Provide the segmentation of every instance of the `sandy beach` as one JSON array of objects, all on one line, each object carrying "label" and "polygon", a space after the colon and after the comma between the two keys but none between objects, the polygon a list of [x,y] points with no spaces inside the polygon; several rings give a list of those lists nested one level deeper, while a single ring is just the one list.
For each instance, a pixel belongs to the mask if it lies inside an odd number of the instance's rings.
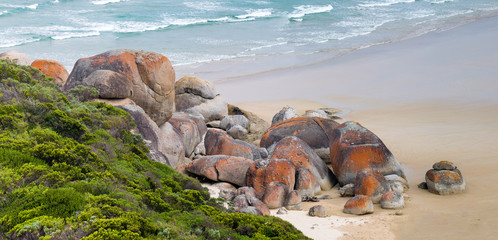
[{"label": "sandy beach", "polygon": [[[429,33],[418,37],[359,50],[345,56],[313,65],[253,74],[238,77],[237,72],[226,71],[223,76],[199,69],[197,76],[215,82],[219,91],[228,101],[257,114],[271,122],[272,115],[287,104],[300,112],[321,107],[331,107],[343,110],[340,116],[345,120],[353,120],[359,122],[379,136],[402,164],[410,184],[406,206],[402,211],[402,216],[395,215],[393,211],[382,210],[377,205],[375,214],[353,218],[342,213],[342,207],[347,199],[338,197],[336,189],[329,193],[334,199],[319,202],[327,206],[328,214],[333,218],[350,217],[354,223],[344,224],[340,227],[329,225],[330,229],[341,231],[345,235],[333,236],[354,239],[494,239],[498,231],[495,226],[498,222],[498,188],[495,184],[498,178],[498,98],[498,16],[478,20],[446,31]],[[425,172],[431,168],[432,164],[444,160],[453,161],[461,171],[467,183],[467,193],[450,196],[439,196],[417,188],[417,184],[424,181]],[[309,217],[303,217],[302,212],[287,216],[290,222],[310,236],[332,236],[317,221],[315,228],[298,221],[314,221]],[[305,203],[304,211],[314,204]],[[242,62],[238,63],[250,67],[250,63]],[[201,68],[209,69],[209,64]],[[234,65],[233,69],[242,68]]]}]

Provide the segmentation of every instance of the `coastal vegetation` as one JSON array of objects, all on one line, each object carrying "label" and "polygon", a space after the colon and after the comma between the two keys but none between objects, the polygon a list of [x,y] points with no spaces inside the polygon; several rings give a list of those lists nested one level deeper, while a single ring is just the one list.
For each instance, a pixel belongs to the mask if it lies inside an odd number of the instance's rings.
[{"label": "coastal vegetation", "polygon": [[56,84],[35,68],[13,64],[7,60],[0,60],[0,239],[204,239],[307,239],[304,235],[290,224],[278,218],[237,213],[223,208],[221,199],[211,199],[207,190],[196,180],[177,172],[167,165],[151,161],[147,156],[148,150],[141,135],[134,134],[135,125],[130,115],[125,111],[101,102],[87,101],[99,93],[95,89],[82,86],[77,87],[66,93],[61,92]]}]

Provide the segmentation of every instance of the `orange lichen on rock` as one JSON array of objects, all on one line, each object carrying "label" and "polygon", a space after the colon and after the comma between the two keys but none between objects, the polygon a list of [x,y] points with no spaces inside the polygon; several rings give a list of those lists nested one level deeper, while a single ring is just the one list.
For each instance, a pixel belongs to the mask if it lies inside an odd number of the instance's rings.
[{"label": "orange lichen on rock", "polygon": [[363,195],[358,195],[348,200],[344,206],[343,212],[346,213],[350,214],[361,215],[374,212],[374,209],[373,204],[370,198],[370,197]]},{"label": "orange lichen on rock", "polygon": [[112,50],[92,57],[79,59],[76,63],[74,68],[69,76],[64,89],[68,90],[78,85],[85,84],[85,79],[95,71],[100,70],[108,70],[116,72],[122,75],[131,83],[132,89],[129,98],[133,100],[137,105],[141,106],[144,110],[159,126],[165,123],[171,116],[173,110],[175,93],[174,92],[175,72],[168,58],[160,54],[146,51],[122,49],[118,50]]},{"label": "orange lichen on rock", "polygon": [[376,135],[357,123],[353,122],[346,122],[334,129],[330,142],[330,151],[331,163],[334,173],[337,177],[341,185],[345,185],[349,183],[354,183],[357,173],[365,169],[377,169],[382,175],[392,174],[396,174],[404,178],[406,178],[398,162],[380,139]]},{"label": "orange lichen on rock", "polygon": [[260,146],[266,148],[286,137],[291,136],[295,136],[307,143],[310,147],[316,151],[322,149],[327,149],[326,156],[318,155],[325,159],[329,158],[328,153],[329,155],[328,149],[329,135],[335,127],[339,125],[335,120],[316,117],[298,117],[279,122],[270,127],[263,136],[260,142]]},{"label": "orange lichen on rock", "polygon": [[375,170],[366,169],[359,172],[356,178],[355,185],[355,195],[363,195],[368,196],[372,199],[373,203],[378,203],[385,192],[391,191],[388,183],[382,174]]},{"label": "orange lichen on rock", "polygon": [[48,77],[51,77],[56,84],[60,87],[62,87],[66,82],[69,75],[65,67],[60,63],[54,60],[51,60],[39,59],[34,61],[31,65],[33,67],[38,69],[44,74]]},{"label": "orange lichen on rock", "polygon": [[271,159],[269,160],[265,159],[263,160],[257,160],[248,168],[246,178],[246,185],[254,188],[257,197],[260,198],[262,197],[268,184],[274,181],[283,183],[289,187],[289,191],[294,189],[295,181],[296,169],[294,164],[290,160],[282,159]]}]

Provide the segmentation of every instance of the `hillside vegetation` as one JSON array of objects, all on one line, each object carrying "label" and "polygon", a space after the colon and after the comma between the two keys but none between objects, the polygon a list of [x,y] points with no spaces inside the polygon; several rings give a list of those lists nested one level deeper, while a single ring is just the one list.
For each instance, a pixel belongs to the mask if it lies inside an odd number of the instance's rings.
[{"label": "hillside vegetation", "polygon": [[66,94],[61,92],[54,83],[34,68],[16,65],[4,60],[0,61],[0,239],[199,239],[302,239],[306,238],[290,224],[277,218],[235,213],[222,209],[219,199],[209,199],[209,193],[195,180],[179,173],[166,165],[150,161],[146,155],[148,151],[141,136],[132,133],[135,126],[129,114],[122,110],[100,102],[85,101],[98,93],[94,89],[79,86]]}]

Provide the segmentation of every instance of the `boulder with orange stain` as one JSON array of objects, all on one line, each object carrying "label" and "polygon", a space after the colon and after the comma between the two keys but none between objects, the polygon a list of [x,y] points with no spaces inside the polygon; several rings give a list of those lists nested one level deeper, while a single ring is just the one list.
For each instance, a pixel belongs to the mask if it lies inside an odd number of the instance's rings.
[{"label": "boulder with orange stain", "polygon": [[361,170],[367,169],[378,170],[382,175],[394,174],[398,175],[406,179],[398,161],[380,139],[373,133],[358,123],[349,121],[340,125],[334,129],[330,141],[330,152],[332,169],[342,186],[350,183],[354,183],[356,176]]},{"label": "boulder with orange stain", "polygon": [[69,75],[69,74],[64,66],[60,63],[54,60],[52,60],[38,59],[31,63],[31,66],[38,69],[44,74],[48,77],[51,77],[56,84],[60,87],[64,86],[66,82]]},{"label": "boulder with orange stain", "polygon": [[373,203],[379,203],[381,198],[382,198],[383,194],[391,190],[387,181],[382,174],[375,170],[366,169],[361,171],[360,171],[356,177],[355,185],[354,190],[355,195],[362,195],[369,196]]},{"label": "boulder with orange stain", "polygon": [[252,160],[240,157],[236,157],[223,155],[212,155],[210,156],[205,156],[194,160],[185,167],[185,170],[196,175],[202,176],[209,179],[213,181],[223,181],[231,183],[240,186],[245,186],[245,178],[247,170],[253,162]]},{"label": "boulder with orange stain", "polygon": [[203,120],[199,117],[189,114],[181,112],[175,112],[169,120],[168,122],[174,126],[183,136],[183,141],[185,148],[185,157],[190,157],[194,151],[196,146],[200,143],[204,135],[207,131],[206,125]]},{"label": "boulder with orange stain", "polygon": [[[425,178],[429,192],[441,195],[448,195],[460,193],[464,192],[466,184],[460,171],[453,163],[449,162],[440,162],[435,164],[434,165],[434,169],[429,170],[426,174]],[[452,167],[439,167],[444,165]],[[452,170],[446,170],[450,168]]]},{"label": "boulder with orange stain", "polygon": [[276,209],[281,207],[284,206],[285,201],[287,196],[289,192],[289,187],[287,186],[283,183],[273,181],[275,182],[270,182],[266,188],[262,198],[262,202],[268,206],[268,208],[272,209]]},{"label": "boulder with orange stain", "polygon": [[389,191],[384,194],[381,199],[380,203],[382,208],[385,209],[401,209],[405,207],[404,201],[404,197],[402,193],[394,191]]},{"label": "boulder with orange stain", "polygon": [[296,169],[292,161],[285,159],[263,159],[255,161],[248,169],[246,176],[246,185],[254,188],[256,195],[256,197],[261,198],[265,192],[266,187],[272,182],[276,181],[285,184],[290,190],[294,190],[295,182]]},{"label": "boulder with orange stain", "polygon": [[308,144],[323,160],[327,161],[330,159],[329,142],[329,138],[334,128],[338,126],[339,124],[333,120],[329,119],[314,117],[297,117],[276,123],[269,128],[263,136],[260,142],[260,147],[268,148],[282,139],[289,136],[296,136]]},{"label": "boulder with orange stain", "polygon": [[[94,72],[98,70],[109,70],[121,74],[131,86],[131,90],[121,98],[130,98],[146,112],[159,126],[165,123],[171,117],[174,107],[174,91],[175,73],[169,59],[160,54],[147,51],[121,49],[119,50],[112,50],[92,57],[79,59],[76,63],[64,87],[66,91],[80,85],[85,85],[95,87],[99,87],[96,80],[88,77]],[[123,84],[109,82],[105,86],[120,86]],[[120,80],[120,78],[106,79],[109,80],[115,79]],[[91,83],[86,82],[91,80]]]},{"label": "boulder with orange stain", "polygon": [[363,195],[358,195],[348,200],[344,206],[343,212],[345,213],[357,215],[362,215],[375,212],[374,211],[374,207],[370,197]]},{"label": "boulder with orange stain", "polygon": [[[325,163],[306,142],[294,136],[290,136],[284,138],[271,148],[271,159],[289,159],[295,164],[296,168],[304,168],[309,170],[313,175],[322,190],[325,191],[330,189],[337,183],[337,179],[330,169]],[[316,193],[320,192],[319,188]]]},{"label": "boulder with orange stain", "polygon": [[253,161],[249,159],[241,157],[237,157],[229,156],[229,157],[221,159],[217,161],[215,166],[218,173],[218,181],[224,181],[229,182],[239,186],[245,186],[245,178],[248,168],[252,165]]},{"label": "boulder with orange stain", "polygon": [[206,155],[222,155],[237,156],[246,158],[254,160],[259,159],[266,157],[262,150],[257,147],[253,145],[240,140],[234,139],[225,132],[221,130],[215,129],[209,129],[206,134],[204,141],[206,151]]},{"label": "boulder with orange stain", "polygon": [[309,169],[303,168],[298,168],[297,170],[296,177],[296,181],[295,188],[299,193],[302,196],[312,197],[320,193],[320,186],[318,182],[316,180],[314,176],[310,171]]}]

